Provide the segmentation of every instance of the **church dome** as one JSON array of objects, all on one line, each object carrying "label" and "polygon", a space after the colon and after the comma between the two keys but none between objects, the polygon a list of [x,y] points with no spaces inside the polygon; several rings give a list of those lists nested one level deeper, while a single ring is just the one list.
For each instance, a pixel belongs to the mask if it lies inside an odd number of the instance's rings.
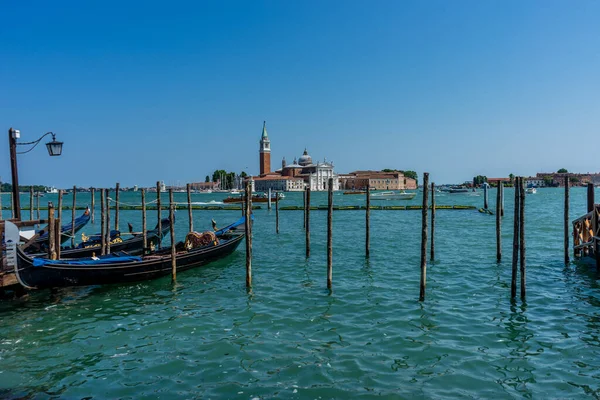
[{"label": "church dome", "polygon": [[302,166],[306,166],[312,164],[312,159],[310,155],[309,156],[305,147],[305,149],[303,155],[299,158],[298,163],[298,164]]}]

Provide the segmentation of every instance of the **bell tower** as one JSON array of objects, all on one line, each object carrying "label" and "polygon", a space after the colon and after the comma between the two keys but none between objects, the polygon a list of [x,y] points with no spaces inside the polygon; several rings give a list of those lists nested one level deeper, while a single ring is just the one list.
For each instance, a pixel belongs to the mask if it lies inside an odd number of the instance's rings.
[{"label": "bell tower", "polygon": [[263,126],[261,138],[260,143],[260,148],[259,152],[260,156],[260,175],[271,173],[270,153],[270,141],[267,135],[266,125],[266,121],[263,121]]}]

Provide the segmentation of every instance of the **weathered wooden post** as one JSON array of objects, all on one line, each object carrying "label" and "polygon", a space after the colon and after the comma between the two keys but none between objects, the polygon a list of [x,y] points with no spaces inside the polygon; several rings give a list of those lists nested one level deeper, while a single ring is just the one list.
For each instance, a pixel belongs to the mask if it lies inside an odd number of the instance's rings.
[{"label": "weathered wooden post", "polygon": [[564,205],[564,255],[565,263],[567,266],[570,262],[570,258],[569,255],[570,251],[569,246],[569,190],[569,176],[565,174],[565,182]]},{"label": "weathered wooden post", "polygon": [[34,191],[33,186],[30,186],[30,209],[29,207],[30,215],[30,220],[33,220],[34,218]]},{"label": "weathered wooden post", "polygon": [[525,225],[525,184],[522,176],[519,181],[520,181],[520,225],[519,229],[520,243],[520,275],[521,273],[520,289],[521,299],[524,300],[526,296],[526,252]]},{"label": "weathered wooden post", "polygon": [[120,185],[117,181],[115,189],[115,230],[119,230],[119,199]]},{"label": "weathered wooden post", "polygon": [[365,216],[366,220],[366,224],[365,229],[366,227],[365,236],[365,254],[366,258],[370,258],[370,182],[367,182],[366,199],[366,214]]},{"label": "weathered wooden post", "polygon": [[[73,188],[73,192],[72,213],[72,219],[71,238],[71,247],[75,247],[75,228],[76,208],[76,186],[74,186]],[[110,227],[109,230],[110,232]]]},{"label": "weathered wooden post", "polygon": [[595,202],[594,197],[594,187],[593,183],[588,183],[587,186],[587,211],[588,213],[592,211],[593,210],[594,202]]},{"label": "weathered wooden post", "polygon": [[306,257],[307,259],[310,255],[310,195],[311,191],[310,186],[306,188],[306,193],[305,216],[305,232],[306,252]]},{"label": "weathered wooden post", "polygon": [[106,232],[107,236],[106,243],[106,254],[110,254],[111,252],[110,248],[111,242],[111,237],[110,216],[110,210],[109,193],[109,189],[104,189],[105,194],[106,216]]},{"label": "weathered wooden post", "polygon": [[484,195],[484,209],[487,210],[488,210],[488,186],[487,182],[485,182],[483,183]]},{"label": "weathered wooden post", "polygon": [[250,181],[247,180],[245,190],[245,221],[246,243],[246,287],[251,289],[252,285],[252,225],[251,221],[252,205],[252,199]]},{"label": "weathered wooden post", "polygon": [[327,285],[328,289],[332,289],[332,226],[333,204],[333,178],[328,178],[328,203],[327,226]]},{"label": "weathered wooden post", "polygon": [[431,260],[434,260],[435,254],[435,216],[436,212],[435,205],[435,183],[432,182],[431,185],[431,235],[430,256]]},{"label": "weathered wooden post", "polygon": [[56,239],[54,207],[52,202],[48,202],[48,238],[49,242],[48,249],[48,258],[52,260],[57,260],[56,253]]},{"label": "weathered wooden post", "polygon": [[270,187],[268,190],[268,210],[271,210],[272,208],[272,202],[271,200],[272,190]]},{"label": "weathered wooden post", "polygon": [[176,281],[176,246],[175,246],[174,213],[175,206],[173,200],[173,189],[169,187],[169,213],[170,229],[171,251],[172,281]]},{"label": "weathered wooden post", "polygon": [[13,196],[12,191],[10,195],[11,211],[11,218],[16,218],[15,201],[13,201]]},{"label": "weathered wooden post", "polygon": [[423,188],[422,223],[422,229],[421,252],[421,259],[420,290],[419,301],[425,301],[426,277],[426,259],[427,237],[427,224],[428,202],[428,197],[429,175],[426,171],[423,175]]},{"label": "weathered wooden post", "polygon": [[39,220],[41,219],[40,216],[40,194],[42,194],[38,191],[37,193],[36,208],[37,213],[36,214],[37,218],[35,219]]},{"label": "weathered wooden post", "polygon": [[517,285],[517,268],[519,257],[519,241],[520,225],[519,221],[520,213],[520,208],[519,177],[515,177],[514,184],[515,195],[514,200],[514,216],[513,239],[512,269],[511,286],[511,299],[514,299],[516,297]]},{"label": "weathered wooden post", "polygon": [[499,182],[498,183],[496,201],[496,235],[497,261],[500,262],[502,257],[501,228],[501,222],[502,204],[501,206],[502,198],[502,193],[503,183]]},{"label": "weathered wooden post", "polygon": [[105,197],[105,191],[104,189],[100,189],[101,203],[101,254],[104,255],[106,254],[106,220]]},{"label": "weathered wooden post", "polygon": [[92,187],[91,190],[91,221],[93,225],[95,222],[95,188]]},{"label": "weathered wooden post", "polygon": [[60,259],[60,246],[62,242],[62,219],[63,197],[63,191],[61,188],[58,192],[58,219],[57,217],[58,223],[58,232],[57,239],[56,239],[58,244],[57,251],[57,258]]},{"label": "weathered wooden post", "polygon": [[55,236],[55,251],[56,259],[60,259],[61,257],[61,222],[60,218],[56,218],[55,221],[54,232],[55,230],[54,238]]},{"label": "weathered wooden post", "polygon": [[193,232],[193,214],[192,210],[191,191],[191,187],[190,183],[186,183],[188,208],[189,228],[189,232]]},{"label": "weathered wooden post", "polygon": [[[142,221],[143,243],[143,254],[145,254],[147,250],[148,246],[147,245],[147,231],[146,210],[146,201],[145,190],[143,187],[141,190],[142,212]],[[162,235],[162,231],[157,234]]]},{"label": "weathered wooden post", "polygon": [[304,212],[303,219],[303,229],[306,229],[306,188],[303,192],[303,214]]},{"label": "weathered wooden post", "polygon": [[503,182],[500,186],[501,205],[500,208],[501,206],[500,212],[502,218],[504,215],[505,208],[504,205],[504,187]]},{"label": "weathered wooden post", "polygon": [[279,234],[279,208],[278,203],[279,199],[279,195],[277,192],[275,200],[276,216],[276,233]]},{"label": "weathered wooden post", "polygon": [[[157,201],[157,206],[158,228],[158,232],[162,232],[161,208],[161,188],[160,181],[157,181],[156,185]],[[162,235],[159,235],[157,245],[158,248],[162,247]]]}]

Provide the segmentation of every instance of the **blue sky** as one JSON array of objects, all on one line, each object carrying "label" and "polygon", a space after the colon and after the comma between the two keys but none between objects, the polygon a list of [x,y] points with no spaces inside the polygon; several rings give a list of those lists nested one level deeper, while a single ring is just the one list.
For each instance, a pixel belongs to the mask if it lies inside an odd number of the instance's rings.
[{"label": "blue sky", "polygon": [[[600,125],[600,3],[596,1],[381,1],[123,2],[3,2],[0,28],[0,116],[5,134],[10,126],[21,130],[23,142],[33,140],[50,130],[65,142],[63,157],[50,159],[42,146],[19,158],[20,183],[68,186],[153,185],[158,179],[170,183],[200,181],[215,168],[258,173],[258,146],[263,120],[267,120],[274,169],[285,155],[289,162],[306,148],[314,159],[334,160],[337,173],[363,169],[395,168],[429,172],[437,183],[466,181],[478,174],[491,176],[528,175],[560,168],[583,172],[600,171],[590,147],[595,146]],[[0,140],[0,175],[5,182],[11,180],[7,139]]]}]

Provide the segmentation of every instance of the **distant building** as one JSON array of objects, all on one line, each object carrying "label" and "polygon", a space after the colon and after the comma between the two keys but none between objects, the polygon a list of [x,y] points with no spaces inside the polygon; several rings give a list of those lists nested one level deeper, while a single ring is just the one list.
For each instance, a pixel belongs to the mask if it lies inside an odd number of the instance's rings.
[{"label": "distant building", "polygon": [[309,186],[314,191],[324,191],[328,190],[328,183],[330,178],[333,178],[333,190],[339,190],[339,185],[338,178],[334,171],[334,166],[332,162],[321,162],[313,163],[312,158],[305,149],[303,155],[297,160],[295,158],[293,163],[288,165],[283,157],[282,168],[275,171],[271,171],[270,158],[270,141],[267,134],[266,127],[266,122],[264,122],[261,136],[259,152],[260,158],[260,175],[253,178],[256,191],[268,191],[269,189],[277,191],[300,191]]},{"label": "distant building", "polygon": [[374,171],[369,170],[365,171],[355,171],[340,176],[340,185],[343,190],[365,190],[368,183],[371,189],[376,190],[392,190],[417,189],[417,183],[415,179],[409,178],[402,173],[397,171],[393,172]]}]

